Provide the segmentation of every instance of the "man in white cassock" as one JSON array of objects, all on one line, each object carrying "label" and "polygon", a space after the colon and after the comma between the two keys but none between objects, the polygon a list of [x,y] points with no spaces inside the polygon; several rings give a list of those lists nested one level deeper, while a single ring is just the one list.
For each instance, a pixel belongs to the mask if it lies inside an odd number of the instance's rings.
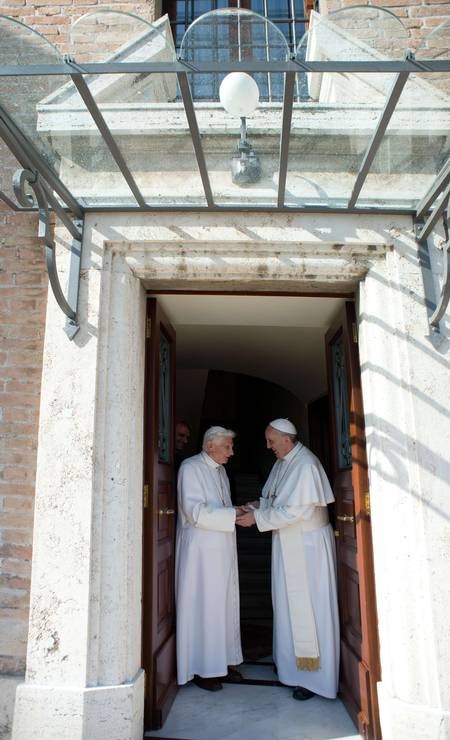
[{"label": "man in white cassock", "polygon": [[259,500],[248,504],[245,513],[238,515],[237,524],[244,526],[255,524],[261,532],[272,530],[272,597],[274,613],[273,654],[280,682],[294,688],[293,697],[303,701],[317,694],[334,699],[337,695],[339,663],[339,622],[336,580],[336,561],[334,537],[328,518],[327,504],[333,502],[334,498],[327,477],[319,460],[309,449],[297,441],[297,429],[288,419],[276,419],[270,423],[265,432],[267,447],[273,451],[277,459],[270,473]]},{"label": "man in white cassock", "polygon": [[231,502],[229,481],[223,466],[233,454],[234,432],[219,426],[213,426],[204,435],[202,452],[183,461],[178,476],[178,513],[176,559],[177,653],[178,684],[184,684],[193,679],[198,686],[210,691],[222,689],[221,676],[237,682],[242,678],[234,666],[243,662],[240,631],[239,590],[235,528],[236,511]]}]

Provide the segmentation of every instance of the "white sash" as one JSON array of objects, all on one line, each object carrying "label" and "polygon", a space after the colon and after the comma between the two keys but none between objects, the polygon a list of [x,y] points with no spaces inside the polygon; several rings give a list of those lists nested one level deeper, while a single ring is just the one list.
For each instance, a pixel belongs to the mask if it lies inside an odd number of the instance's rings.
[{"label": "white sash", "polygon": [[280,538],[283,560],[292,633],[297,666],[299,670],[313,671],[320,669],[320,656],[314,615],[311,600],[309,588],[303,537],[303,532],[318,529],[328,524],[328,511],[326,507],[316,507],[312,518],[307,521],[299,522],[299,526],[287,526],[278,530]]}]

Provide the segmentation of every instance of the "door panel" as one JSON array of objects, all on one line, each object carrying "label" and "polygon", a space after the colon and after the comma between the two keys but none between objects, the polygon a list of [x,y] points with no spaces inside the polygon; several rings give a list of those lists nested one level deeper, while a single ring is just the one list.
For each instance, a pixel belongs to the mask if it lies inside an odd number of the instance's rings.
[{"label": "door panel", "polygon": [[[362,704],[361,699],[361,685],[359,675],[359,671],[360,661],[355,652],[343,641],[341,643],[341,675],[345,675],[346,679],[345,684],[341,681],[340,688],[340,695],[356,725],[358,726],[358,718]],[[365,734],[364,737],[370,737],[370,735]]]},{"label": "door panel", "polygon": [[381,736],[379,722],[376,684],[380,679],[380,671],[371,532],[364,422],[354,307],[349,301],[345,306],[335,325],[326,334],[326,349],[330,410],[332,483],[336,502],[336,524],[338,567],[338,581],[341,621],[341,656],[340,693],[362,736],[370,740],[379,740]]},{"label": "door panel", "polygon": [[174,407],[175,333],[155,299],[150,298],[147,303],[146,344],[146,361],[144,486],[143,603],[143,664],[146,674],[145,709],[145,729],[157,729],[161,727],[167,715],[176,693],[175,616],[174,587],[175,531],[176,496],[173,464],[174,448]]},{"label": "door panel", "polygon": [[157,706],[162,706],[169,701],[172,703],[174,696],[172,692],[173,667],[176,661],[176,641],[175,634],[173,634],[165,641],[160,650],[155,657],[155,698]]}]

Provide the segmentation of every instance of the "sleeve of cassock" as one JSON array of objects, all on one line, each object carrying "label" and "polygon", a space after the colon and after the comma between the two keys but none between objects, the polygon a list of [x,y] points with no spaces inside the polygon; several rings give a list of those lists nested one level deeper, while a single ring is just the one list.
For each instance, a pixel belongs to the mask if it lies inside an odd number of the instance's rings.
[{"label": "sleeve of cassock", "polygon": [[207,503],[204,489],[200,476],[193,465],[182,465],[178,477],[178,493],[179,505],[182,509],[186,517],[192,526],[203,529],[217,531],[230,532],[234,531],[236,515],[234,507],[226,507]]},{"label": "sleeve of cassock", "polygon": [[326,493],[318,471],[314,465],[303,465],[295,469],[283,483],[274,502],[271,506],[267,499],[261,499],[260,509],[255,512],[256,525],[260,531],[266,531],[280,529],[295,524],[300,520],[309,520],[313,514],[316,506],[325,506],[327,502]]},{"label": "sleeve of cassock", "polygon": [[315,505],[306,505],[304,506],[274,506],[261,508],[254,511],[256,524],[260,532],[280,529],[295,524],[301,520],[306,520],[310,519],[315,509]]}]

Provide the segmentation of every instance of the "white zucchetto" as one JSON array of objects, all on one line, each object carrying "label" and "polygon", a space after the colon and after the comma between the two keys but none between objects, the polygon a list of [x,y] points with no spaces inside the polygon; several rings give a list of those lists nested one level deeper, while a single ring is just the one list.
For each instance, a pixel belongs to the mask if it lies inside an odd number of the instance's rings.
[{"label": "white zucchetto", "polygon": [[283,433],[293,435],[297,435],[297,430],[292,422],[285,418],[279,418],[270,422],[268,426],[272,427],[274,429]]}]

